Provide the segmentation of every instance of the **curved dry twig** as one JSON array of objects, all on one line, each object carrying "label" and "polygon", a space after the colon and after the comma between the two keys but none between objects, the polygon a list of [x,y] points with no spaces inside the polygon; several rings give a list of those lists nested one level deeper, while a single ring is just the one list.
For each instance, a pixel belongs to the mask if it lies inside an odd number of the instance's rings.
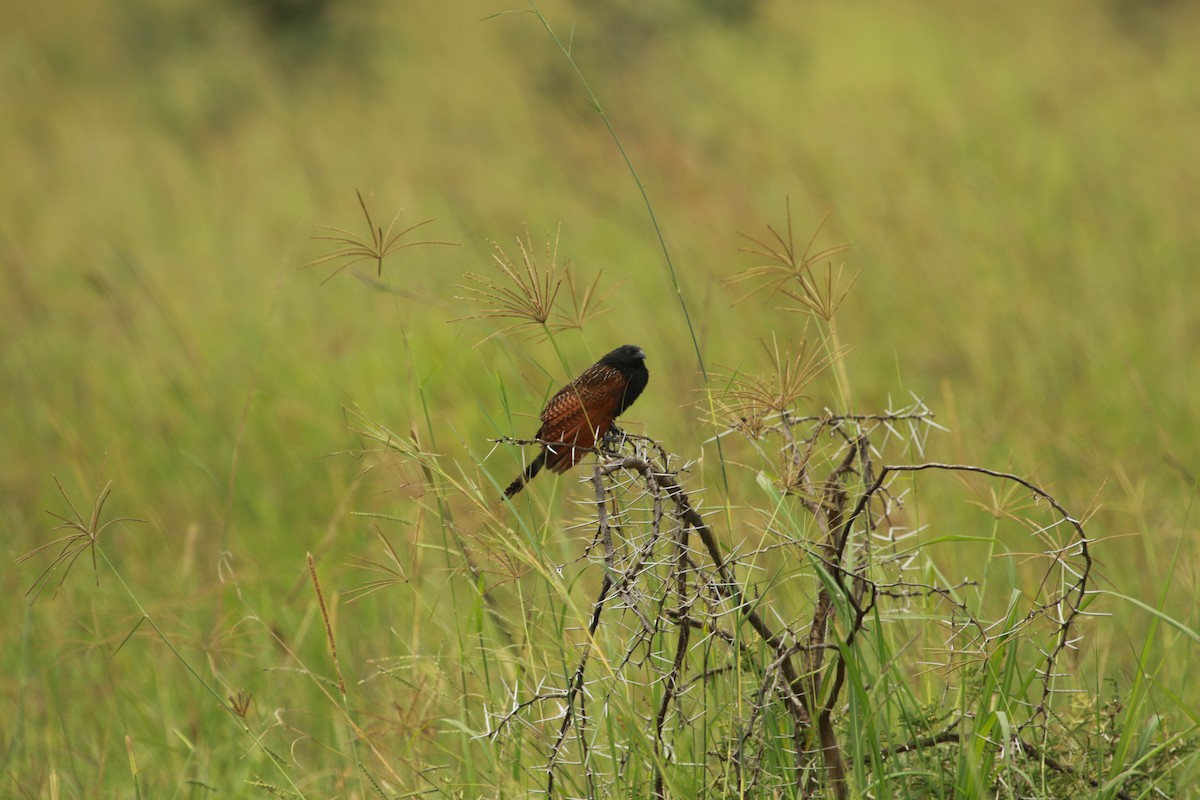
[{"label": "curved dry twig", "polygon": [[[1020,624],[1046,618],[1056,624],[1056,644],[1043,654],[1041,702],[1013,729],[1016,736],[1049,717],[1055,663],[1071,642],[1069,635],[1087,595],[1092,562],[1084,526],[1045,490],[1018,475],[980,467],[933,462],[875,467],[875,432],[892,437],[898,424],[932,425],[931,417],[920,403],[911,409],[880,415],[779,416],[773,424],[783,437],[780,502],[794,502],[815,522],[811,536],[740,553],[737,547],[727,552],[683,485],[673,457],[651,438],[627,435],[601,445],[592,477],[595,545],[602,549],[603,575],[587,628],[588,642],[563,690],[544,691],[517,705],[495,727],[496,732],[540,700],[557,699],[563,708],[547,763],[547,793],[553,796],[568,736],[574,729],[583,758],[589,746],[584,710],[587,661],[602,624],[619,626],[626,612],[639,621],[625,631],[625,657],[611,667],[619,681],[624,670],[646,670],[661,688],[656,705],[644,713],[655,760],[652,795],[663,798],[669,793],[664,769],[673,758],[670,731],[690,725],[686,693],[694,685],[754,678],[736,743],[719,761],[735,773],[740,785],[762,788],[778,780],[807,797],[829,790],[838,798],[848,797],[850,766],[838,733],[849,669],[846,659],[880,604],[901,604],[914,597],[938,598],[948,604],[948,620],[953,637],[974,630],[966,650],[982,649],[1013,629],[995,635],[957,594],[970,580],[951,585],[881,577],[878,569],[902,570],[903,535],[876,536],[904,497],[890,488],[895,475],[935,470],[973,473],[1016,483],[1030,491],[1074,531],[1073,541],[1043,553],[1073,578],[1050,597],[1037,600]],[[797,547],[823,575],[807,622],[784,612],[769,585],[759,585],[743,576],[745,559],[785,546]],[[767,711],[772,703],[790,722],[795,761],[788,777],[769,773]],[[714,646],[739,665],[696,663],[690,653]],[[889,749],[893,755],[949,741],[929,737]],[[613,597],[622,599],[617,616],[602,613]],[[594,787],[599,777],[587,758],[586,785]],[[827,449],[815,444],[823,438],[832,443]]]}]

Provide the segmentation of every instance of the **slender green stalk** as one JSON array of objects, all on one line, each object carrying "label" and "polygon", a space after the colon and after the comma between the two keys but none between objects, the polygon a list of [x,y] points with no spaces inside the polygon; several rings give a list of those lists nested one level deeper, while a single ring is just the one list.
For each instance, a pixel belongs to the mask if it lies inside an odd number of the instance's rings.
[{"label": "slender green stalk", "polygon": [[[645,186],[607,113],[570,50],[559,37],[534,0],[530,0],[531,8],[578,78],[586,93],[588,102],[599,115],[637,187],[646,209],[663,255],[663,262],[684,319],[705,386],[709,386],[710,378],[689,308],[680,283],[661,227]],[[729,478],[721,438],[716,438],[716,444],[723,485],[727,497],[729,493]]]}]

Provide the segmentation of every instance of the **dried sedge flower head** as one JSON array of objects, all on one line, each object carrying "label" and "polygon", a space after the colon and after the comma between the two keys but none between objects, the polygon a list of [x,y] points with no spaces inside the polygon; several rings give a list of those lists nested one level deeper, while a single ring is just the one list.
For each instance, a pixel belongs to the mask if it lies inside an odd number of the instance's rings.
[{"label": "dried sedge flower head", "polygon": [[46,512],[61,522],[53,530],[64,530],[68,533],[33,549],[16,559],[18,564],[32,559],[42,553],[58,548],[58,552],[26,592],[26,597],[32,601],[37,599],[56,573],[62,572],[55,592],[61,587],[75,562],[85,551],[91,550],[93,572],[99,585],[96,558],[96,550],[100,537],[110,526],[125,522],[146,522],[136,518],[117,518],[101,523],[104,506],[111,493],[111,481],[104,486],[95,499],[89,516],[85,518],[72,501],[57,476],[53,476],[54,483],[71,511],[70,517],[51,511]]},{"label": "dried sedge flower head", "polygon": [[[789,198],[786,202],[787,214],[786,237],[771,226],[766,227],[771,236],[760,239],[738,233],[753,245],[741,250],[767,259],[767,263],[751,267],[732,276],[727,282],[731,285],[752,281],[759,282],[734,303],[739,303],[761,290],[768,290],[768,298],[778,293],[800,303],[800,308],[783,308],[812,314],[827,322],[831,320],[857,278],[857,274],[847,278],[844,264],[835,267],[827,260],[847,250],[849,243],[840,243],[813,252],[816,239],[829,216],[829,211],[824,215],[801,252],[797,253],[795,243]],[[825,269],[819,274],[813,267],[821,262],[825,262]]]},{"label": "dried sedge flower head", "polygon": [[806,388],[823,370],[841,356],[842,352],[832,352],[822,344],[814,347],[807,339],[801,339],[794,350],[782,349],[774,338],[770,344],[762,343],[770,361],[771,370],[762,376],[735,370],[726,375],[726,387],[715,394],[714,423],[741,431],[752,438],[759,438],[769,429],[771,421],[794,410],[805,395]]},{"label": "dried sedge flower head", "polygon": [[377,225],[371,209],[376,205],[373,194],[369,206],[360,191],[356,190],[359,205],[367,225],[369,238],[359,236],[347,230],[321,225],[317,227],[330,233],[309,237],[315,240],[329,241],[339,245],[334,250],[302,265],[302,269],[330,262],[341,262],[321,283],[325,283],[343,270],[361,261],[375,261],[377,268],[377,276],[382,275],[382,265],[385,258],[401,249],[418,245],[437,245],[460,246],[455,242],[436,240],[402,241],[407,234],[436,220],[432,218],[416,223],[400,230],[395,229],[403,210],[398,211],[386,228]]},{"label": "dried sedge flower head", "polygon": [[541,261],[535,256],[531,237],[526,229],[524,238],[517,236],[518,257],[514,258],[498,243],[493,242],[493,265],[499,273],[499,277],[490,277],[476,273],[467,273],[458,287],[466,293],[458,298],[478,306],[478,311],[452,321],[486,318],[515,320],[510,324],[490,334],[483,341],[505,333],[518,331],[532,338],[541,339],[562,331],[582,328],[585,323],[610,310],[598,294],[602,272],[589,284],[577,285],[573,263],[568,259],[560,262],[558,256],[559,231],[546,239],[545,256]]}]

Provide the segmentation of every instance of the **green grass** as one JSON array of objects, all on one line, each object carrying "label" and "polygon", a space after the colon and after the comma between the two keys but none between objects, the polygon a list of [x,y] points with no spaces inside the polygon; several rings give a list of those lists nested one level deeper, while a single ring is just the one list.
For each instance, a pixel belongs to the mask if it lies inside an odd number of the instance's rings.
[{"label": "green grass", "polygon": [[[488,438],[530,435],[545,396],[610,347],[629,341],[647,348],[652,379],[627,424],[696,463],[688,475],[727,551],[749,552],[769,541],[752,509],[777,507],[756,474],[774,469],[773,449],[726,436],[717,454],[694,347],[642,197],[574,71],[533,15],[474,6],[345,4],[318,28],[271,29],[230,5],[140,2],[11,8],[0,48],[0,514],[9,545],[0,680],[2,794],[20,797],[194,797],[301,792],[310,797],[519,796],[543,786],[547,723],[478,738],[516,683],[541,675],[564,683],[576,663],[602,570],[580,557],[593,529],[566,526],[587,517],[588,472],[535,482],[513,510],[492,503],[521,460]],[[836,318],[844,359],[809,388],[799,410],[874,412],[921,397],[950,431],[930,436],[924,456],[897,446],[888,460],[976,463],[1030,477],[1088,523],[1100,576],[1078,651],[1061,665],[1085,693],[1059,707],[1065,721],[1045,746],[1103,778],[1099,795],[1187,792],[1197,776],[1197,478],[1200,474],[1199,280],[1200,60],[1192,46],[1200,19],[1185,3],[927,6],[762,3],[741,22],[682,5],[541,8],[602,103],[656,215],[705,364],[714,376],[771,370],[760,341],[794,347],[807,319],[725,281],[762,260],[738,250],[783,223],[787,195],[800,241],[833,209],[815,247],[851,242],[841,259],[858,278]],[[878,621],[838,654],[847,666],[839,728],[858,797],[1090,795],[1049,768],[1021,783],[984,740],[914,751],[900,775],[885,750],[956,708],[982,737],[1010,725],[1005,703],[1037,691],[1030,648],[1004,645],[959,673],[918,666],[939,608]],[[1040,573],[1002,554],[1030,549],[1025,531],[986,513],[997,485],[922,475],[907,502],[908,525],[928,524],[920,553],[930,582],[980,581],[967,598],[997,620]],[[493,239],[511,253],[527,227],[536,250],[562,224],[559,254],[600,285],[611,311],[549,341],[490,335],[505,323],[469,317],[463,274],[489,272]],[[405,248],[383,262],[384,292],[327,265],[298,269],[326,251],[318,224],[364,232],[354,191],[372,195],[383,223],[402,207],[401,226],[437,217],[414,235],[463,245]],[[16,559],[61,534],[46,510],[70,516],[53,476],[84,515],[111,480],[104,518],[134,517],[105,531],[94,577],[88,550],[30,606],[24,594],[52,558]],[[708,726],[689,730],[663,774],[676,797],[694,796],[711,778],[702,765],[739,719],[752,670],[689,709]],[[632,680],[592,706],[595,753],[631,748],[625,787],[649,787],[657,756],[635,717],[659,697]],[[763,557],[770,602],[788,621],[804,619],[821,580],[809,561]],[[374,421],[436,455],[439,474],[360,435]],[[348,691],[341,695],[305,555],[313,552]],[[609,676],[625,641],[619,625],[596,636],[590,676]],[[254,697],[243,719],[221,704],[241,691]],[[786,746],[762,750],[785,768]]]}]

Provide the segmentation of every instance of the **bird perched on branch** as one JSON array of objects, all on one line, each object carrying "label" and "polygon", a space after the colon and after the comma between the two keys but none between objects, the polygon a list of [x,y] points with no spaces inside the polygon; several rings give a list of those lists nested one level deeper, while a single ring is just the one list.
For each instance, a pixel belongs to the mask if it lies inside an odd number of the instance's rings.
[{"label": "bird perched on branch", "polygon": [[573,381],[555,394],[540,415],[542,424],[535,438],[542,443],[542,451],[504,491],[505,498],[512,498],[545,466],[553,472],[562,473],[579,462],[613,426],[614,420],[636,400],[647,384],[649,375],[645,363],[645,351],[634,345],[624,345],[607,354]]}]

